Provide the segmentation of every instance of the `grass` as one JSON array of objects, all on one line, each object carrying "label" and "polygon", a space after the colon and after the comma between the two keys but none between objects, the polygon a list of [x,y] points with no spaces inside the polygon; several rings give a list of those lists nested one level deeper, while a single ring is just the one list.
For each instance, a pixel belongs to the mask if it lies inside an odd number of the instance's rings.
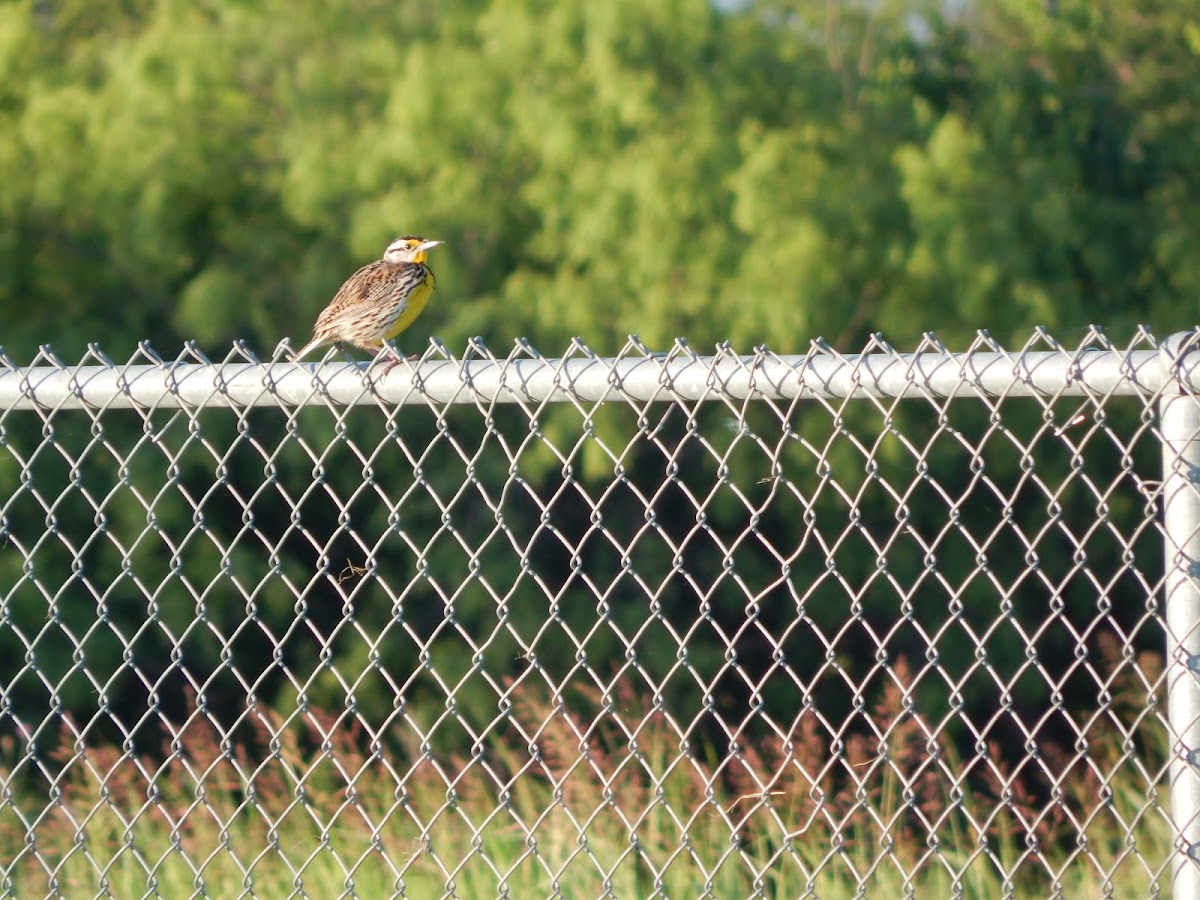
[{"label": "grass", "polygon": [[[964,760],[907,706],[908,667],[898,664],[895,681],[871,710],[880,738],[860,733],[835,744],[812,710],[802,712],[789,739],[762,740],[722,755],[707,747],[684,749],[671,721],[625,681],[608,696],[585,692],[567,702],[510,682],[511,715],[498,735],[469,756],[432,757],[413,737],[386,751],[354,720],[309,711],[287,719],[255,707],[248,718],[250,737],[230,744],[201,713],[192,714],[163,754],[135,756],[114,746],[80,746],[72,733],[37,777],[9,738],[0,751],[0,896],[222,897],[714,897],[1128,897],[1170,893],[1163,871],[1173,852],[1171,832],[1154,789],[1137,773],[1162,771],[1166,739],[1141,734],[1135,762],[1113,728],[1097,726],[1085,755],[1048,746],[1014,770],[996,747]],[[1111,714],[1134,722],[1160,662],[1146,657],[1140,675],[1113,662]]]}]

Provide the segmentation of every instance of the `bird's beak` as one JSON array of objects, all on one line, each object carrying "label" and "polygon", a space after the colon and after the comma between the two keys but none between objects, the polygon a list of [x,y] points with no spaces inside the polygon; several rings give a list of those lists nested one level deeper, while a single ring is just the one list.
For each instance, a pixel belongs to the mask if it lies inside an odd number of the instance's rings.
[{"label": "bird's beak", "polygon": [[445,242],[438,240],[430,240],[423,242],[416,247],[414,251],[423,253]]}]

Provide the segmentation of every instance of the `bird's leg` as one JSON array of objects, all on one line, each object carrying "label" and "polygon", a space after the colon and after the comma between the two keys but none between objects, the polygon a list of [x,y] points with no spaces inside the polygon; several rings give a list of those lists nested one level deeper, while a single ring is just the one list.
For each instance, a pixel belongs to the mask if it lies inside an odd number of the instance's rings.
[{"label": "bird's leg", "polygon": [[405,356],[399,353],[394,346],[389,342],[380,342],[376,349],[381,349],[385,346],[387,347],[391,358],[387,363],[380,375],[386,376],[390,371],[403,362],[419,359],[419,356]]}]

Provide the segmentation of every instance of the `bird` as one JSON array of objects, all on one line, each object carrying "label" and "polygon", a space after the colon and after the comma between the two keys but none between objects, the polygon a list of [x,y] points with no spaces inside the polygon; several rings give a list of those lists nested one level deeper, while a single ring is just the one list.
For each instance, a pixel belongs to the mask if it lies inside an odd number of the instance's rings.
[{"label": "bird", "polygon": [[[387,247],[381,259],[362,267],[347,279],[316,320],[312,339],[293,356],[297,361],[316,348],[329,343],[345,342],[376,353],[390,340],[408,328],[424,309],[437,281],[426,262],[428,251],[444,242],[409,235],[396,238]],[[402,360],[388,344],[395,358],[389,368]]]}]

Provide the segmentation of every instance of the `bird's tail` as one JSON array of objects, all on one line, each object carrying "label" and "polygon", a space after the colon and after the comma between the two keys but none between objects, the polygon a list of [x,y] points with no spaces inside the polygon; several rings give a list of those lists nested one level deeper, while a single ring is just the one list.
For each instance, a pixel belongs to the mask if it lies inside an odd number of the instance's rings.
[{"label": "bird's tail", "polygon": [[324,339],[315,337],[293,355],[293,361],[297,362],[307,355],[313,350],[328,342]]}]

